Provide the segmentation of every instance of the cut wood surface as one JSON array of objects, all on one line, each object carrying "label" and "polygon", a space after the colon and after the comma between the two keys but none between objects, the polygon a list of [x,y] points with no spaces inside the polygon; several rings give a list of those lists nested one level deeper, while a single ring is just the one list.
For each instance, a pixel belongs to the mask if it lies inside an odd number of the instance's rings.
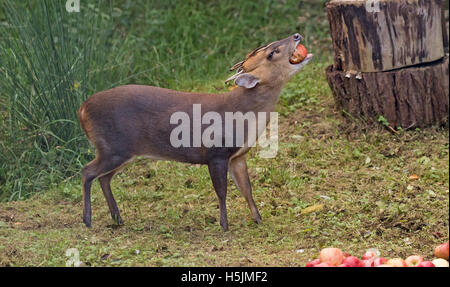
[{"label": "cut wood surface", "polygon": [[363,118],[369,121],[377,121],[381,115],[386,119],[392,127],[412,128],[429,126],[435,124],[448,125],[449,101],[449,61],[447,57],[433,63],[385,72],[351,74],[338,70],[332,65],[327,68],[327,80],[332,90],[337,106],[342,110],[357,118]]},{"label": "cut wood surface", "polygon": [[335,56],[335,69],[345,71],[375,72],[392,70],[413,65],[436,61],[444,57],[444,46],[448,45],[447,32],[443,30],[444,22],[442,10],[443,0],[332,0],[326,5]]}]

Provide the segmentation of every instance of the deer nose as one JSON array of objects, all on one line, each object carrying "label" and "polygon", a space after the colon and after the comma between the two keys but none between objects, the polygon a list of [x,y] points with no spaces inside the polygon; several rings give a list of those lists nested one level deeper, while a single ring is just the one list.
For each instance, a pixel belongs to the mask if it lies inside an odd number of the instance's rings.
[{"label": "deer nose", "polygon": [[293,36],[293,38],[295,41],[299,41],[303,40],[303,38],[299,33],[295,33]]}]

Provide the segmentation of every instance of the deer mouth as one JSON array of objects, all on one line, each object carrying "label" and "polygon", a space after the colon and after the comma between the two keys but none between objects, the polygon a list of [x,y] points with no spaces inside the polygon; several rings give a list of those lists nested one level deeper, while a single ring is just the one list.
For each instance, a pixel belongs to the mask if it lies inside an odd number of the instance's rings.
[{"label": "deer mouth", "polygon": [[292,55],[289,59],[289,62],[294,65],[298,64],[304,61],[307,57],[308,56],[306,47],[299,43],[297,43],[297,44],[294,51]]}]

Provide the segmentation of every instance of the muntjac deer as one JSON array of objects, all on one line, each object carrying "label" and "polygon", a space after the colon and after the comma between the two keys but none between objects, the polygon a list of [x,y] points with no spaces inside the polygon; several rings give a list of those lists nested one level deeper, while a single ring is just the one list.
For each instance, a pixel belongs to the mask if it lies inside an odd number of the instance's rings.
[{"label": "muntjac deer", "polygon": [[[220,94],[186,93],[152,86],[136,85],[121,86],[94,94],[84,102],[78,112],[79,120],[84,131],[96,149],[96,157],[82,169],[83,207],[83,221],[87,227],[91,227],[91,186],[94,179],[99,179],[100,185],[106,199],[112,217],[116,224],[123,224],[110,185],[111,179],[122,167],[139,155],[153,159],[170,160],[195,164],[207,164],[213,185],[219,200],[220,224],[224,231],[228,230],[226,203],[227,185],[227,175],[229,171],[241,194],[245,197],[255,222],[260,223],[261,217],[253,199],[246,163],[246,155],[251,146],[249,142],[249,128],[244,128],[244,145],[233,139],[231,145],[219,145],[229,139],[230,133],[220,125],[213,145],[202,143],[196,146],[172,144],[171,135],[174,128],[172,116],[179,111],[192,118],[194,105],[201,105],[201,114],[205,115],[213,111],[222,117],[228,112],[240,112],[244,114],[251,112],[261,114],[273,112],[285,83],[311,60],[313,55],[309,54],[299,63],[292,60],[303,37],[297,33],[289,37],[258,48],[247,55],[245,60],[234,65],[231,69],[237,72],[226,81],[232,81],[237,87],[228,93]],[[198,141],[198,134],[192,128],[187,136],[189,141]],[[263,128],[256,131],[258,137],[262,133],[268,123],[267,117]]]}]

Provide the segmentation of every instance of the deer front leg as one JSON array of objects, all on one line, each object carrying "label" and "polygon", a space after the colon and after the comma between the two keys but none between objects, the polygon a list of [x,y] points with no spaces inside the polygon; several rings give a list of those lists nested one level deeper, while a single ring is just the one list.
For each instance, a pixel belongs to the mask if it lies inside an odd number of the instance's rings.
[{"label": "deer front leg", "polygon": [[216,160],[209,163],[208,164],[209,171],[214,188],[219,200],[220,216],[220,225],[224,231],[228,231],[228,225],[226,205],[227,185],[228,160]]},{"label": "deer front leg", "polygon": [[251,211],[253,219],[257,223],[261,223],[261,217],[252,196],[252,191],[246,161],[246,155],[244,155],[231,159],[229,163],[229,167],[230,173],[238,189],[246,200]]}]

